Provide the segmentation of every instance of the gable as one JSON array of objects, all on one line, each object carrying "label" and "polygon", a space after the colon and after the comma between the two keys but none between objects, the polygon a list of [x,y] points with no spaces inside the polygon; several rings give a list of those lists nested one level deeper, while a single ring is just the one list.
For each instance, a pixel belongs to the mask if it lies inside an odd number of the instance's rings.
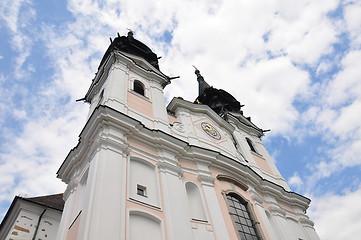
[{"label": "gable", "polygon": [[172,129],[171,134],[176,137],[180,138],[192,145],[193,145],[214,150],[231,157],[235,158],[237,154],[232,135],[234,128],[206,105],[194,104],[184,100],[176,98],[172,100],[168,107],[169,111],[173,112],[176,118],[172,125]]}]

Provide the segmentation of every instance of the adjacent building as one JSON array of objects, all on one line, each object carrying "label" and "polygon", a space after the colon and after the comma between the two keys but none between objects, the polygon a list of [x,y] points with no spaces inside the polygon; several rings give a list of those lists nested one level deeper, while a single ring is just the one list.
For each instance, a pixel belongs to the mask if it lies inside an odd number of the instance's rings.
[{"label": "adjacent building", "polygon": [[56,194],[52,195],[28,198],[16,196],[11,205],[0,226],[0,240],[21,240],[56,239],[58,229],[62,214],[64,203],[62,194]]}]

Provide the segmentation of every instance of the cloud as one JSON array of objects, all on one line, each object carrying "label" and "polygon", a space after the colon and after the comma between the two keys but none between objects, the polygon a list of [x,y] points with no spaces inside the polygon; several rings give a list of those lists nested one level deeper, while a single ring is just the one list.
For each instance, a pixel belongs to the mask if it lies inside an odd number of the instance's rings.
[{"label": "cloud", "polygon": [[29,1],[23,0],[3,0],[5,1],[1,1],[0,16],[1,19],[6,22],[7,26],[9,27],[12,32],[17,32],[18,28],[18,20],[20,8],[23,4],[24,3],[29,3]]},{"label": "cloud", "polygon": [[336,40],[337,29],[333,25],[331,19],[327,18],[327,14],[332,11],[337,7],[338,1],[330,0],[331,1],[318,1],[317,3],[309,4],[305,1],[281,1],[277,6],[274,13],[273,21],[271,21],[269,30],[270,32],[267,46],[274,55],[286,54],[294,61],[301,64],[315,64],[318,59],[323,55],[332,51],[332,45]]},{"label": "cloud", "polygon": [[352,47],[356,47],[357,49],[361,43],[361,15],[359,14],[361,10],[361,3],[358,1],[347,1],[346,5],[344,9],[344,18],[346,23],[347,31],[350,34],[351,42]]},{"label": "cloud", "polygon": [[341,66],[342,70],[337,73],[331,81],[327,82],[320,94],[320,105],[309,109],[306,114],[308,119],[315,124],[314,126],[320,134],[324,134],[324,140],[329,148],[326,152],[329,157],[318,163],[314,171],[309,178],[310,185],[308,186],[309,190],[320,179],[331,176],[334,172],[340,171],[344,168],[357,166],[361,166],[361,115],[359,109],[361,109],[361,83],[359,80],[361,77],[361,71],[357,65],[361,60],[361,51],[355,50],[345,55],[341,62]]},{"label": "cloud", "polygon": [[360,217],[361,211],[361,207],[359,203],[361,202],[361,188],[359,188],[355,191],[351,191],[345,190],[345,193],[340,195],[330,193],[319,197],[315,196],[312,196],[312,203],[308,213],[315,223],[315,227],[320,239],[334,240],[343,239],[358,239],[359,237],[358,233],[361,225],[361,221]]},{"label": "cloud", "polygon": [[0,20],[3,20],[10,31],[9,32],[11,38],[9,41],[11,46],[13,50],[17,52],[17,56],[15,57],[15,61],[13,74],[16,79],[21,79],[29,76],[26,72],[32,69],[30,65],[27,69],[23,69],[23,66],[26,60],[30,55],[31,50],[33,43],[33,39],[36,38],[36,34],[32,35],[34,31],[27,32],[26,29],[30,26],[31,22],[35,19],[36,13],[32,5],[31,1],[23,0],[15,0],[13,1],[5,0],[1,2],[2,6],[0,8]]},{"label": "cloud", "polygon": [[300,189],[304,183],[298,173],[299,172],[294,172],[293,176],[289,178],[287,182],[288,182],[288,183],[291,187],[295,187],[296,189]]}]

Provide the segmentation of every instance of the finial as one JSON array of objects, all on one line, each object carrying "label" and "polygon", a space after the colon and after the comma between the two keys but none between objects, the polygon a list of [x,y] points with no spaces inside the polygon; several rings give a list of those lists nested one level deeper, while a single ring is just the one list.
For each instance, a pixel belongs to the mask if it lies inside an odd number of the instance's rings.
[{"label": "finial", "polygon": [[197,80],[199,84],[199,96],[201,96],[204,92],[206,89],[210,88],[209,84],[206,82],[205,81],[202,75],[201,75],[199,70],[193,65],[192,65],[195,69],[195,73],[197,76]]},{"label": "finial", "polygon": [[195,74],[197,75],[197,79],[199,77],[201,77],[200,71],[193,65],[192,65],[195,69]]}]

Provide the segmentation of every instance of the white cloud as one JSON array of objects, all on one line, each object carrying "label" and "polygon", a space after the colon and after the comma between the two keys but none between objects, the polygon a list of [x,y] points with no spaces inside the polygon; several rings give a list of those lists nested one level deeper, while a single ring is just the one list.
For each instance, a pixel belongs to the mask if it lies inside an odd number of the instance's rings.
[{"label": "white cloud", "polygon": [[[309,163],[308,165],[311,170],[310,176],[304,176],[304,188],[307,193],[306,195],[311,196],[312,201],[309,212],[309,216],[315,223],[315,227],[321,239],[358,239],[358,235],[361,224],[359,217],[361,210],[359,202],[361,201],[361,189],[359,185],[360,179],[357,175],[355,181],[350,181],[348,177],[342,175],[348,175],[351,168],[360,168],[361,164],[361,91],[361,84],[359,80],[361,77],[361,71],[357,65],[361,60],[361,52],[357,50],[353,50],[348,52],[343,58],[341,62],[341,70],[328,82],[323,83],[322,89],[319,93],[318,106],[309,108],[304,119],[311,124],[315,123],[314,128],[310,131],[315,131],[322,135],[325,143],[321,150],[325,155],[319,154],[323,157],[315,163]],[[329,190],[334,192],[326,194],[320,185],[325,178],[325,182],[338,181],[331,184]],[[351,191],[346,189],[343,194],[339,193],[335,193],[340,186],[344,188],[351,188],[356,184],[359,186],[357,190]]]},{"label": "white cloud", "polygon": [[332,51],[331,44],[335,42],[337,31],[326,15],[328,12],[333,10],[337,7],[338,1],[330,0],[325,1],[318,1],[311,4],[306,1],[281,1],[274,16],[274,21],[271,22],[270,35],[268,46],[274,54],[288,54],[293,61],[303,64],[313,64],[319,59],[321,55],[326,54]]},{"label": "white cloud", "polygon": [[18,20],[20,8],[24,3],[29,3],[29,1],[25,0],[2,0],[0,4],[0,18],[5,22],[12,32],[17,32],[18,26]]},{"label": "white cloud", "polygon": [[14,109],[13,112],[14,117],[17,119],[25,119],[26,117],[26,112],[27,111],[23,110]]},{"label": "white cloud", "polygon": [[361,74],[361,70],[358,63],[361,59],[361,50],[356,50],[354,51],[350,51],[342,60],[341,65],[342,69],[328,85],[325,94],[325,103],[333,107],[337,107],[343,105],[349,101],[359,97],[361,92],[361,82],[359,81]]},{"label": "white cloud", "polygon": [[295,187],[297,191],[301,188],[304,183],[300,176],[299,176],[298,172],[294,172],[293,176],[289,178],[287,182],[288,182],[288,183],[291,187]]},{"label": "white cloud", "polygon": [[[324,141],[329,144],[330,149],[328,151],[329,159],[321,162],[317,165],[315,170],[311,177],[316,179],[309,180],[314,184],[318,179],[329,176],[336,171],[339,171],[346,167],[361,166],[361,111],[361,83],[359,80],[361,77],[361,70],[358,65],[361,60],[361,51],[350,51],[342,60],[341,64],[342,69],[331,81],[327,83],[322,92],[319,107],[313,107],[308,110],[307,115],[308,120],[315,123],[319,133],[324,134]],[[308,188],[312,188],[311,184]]]},{"label": "white cloud", "polygon": [[346,22],[346,26],[351,38],[351,43],[353,47],[359,47],[361,43],[361,17],[360,13],[361,9],[361,2],[359,1],[348,1],[350,2],[346,4],[344,11],[344,17]]},{"label": "white cloud", "polygon": [[[0,20],[4,21],[9,29],[9,33],[11,36],[10,44],[13,50],[17,52],[18,55],[15,58],[15,64],[13,73],[16,79],[20,79],[24,78],[28,76],[26,72],[30,69],[23,69],[23,65],[27,58],[29,57],[33,43],[34,36],[30,36],[24,32],[24,29],[29,26],[36,16],[36,13],[32,5],[31,1],[25,0],[5,0],[1,1],[0,14]],[[34,31],[30,31],[31,34]]]},{"label": "white cloud", "polygon": [[357,191],[347,191],[341,195],[329,193],[320,197],[312,196],[312,202],[308,214],[315,223],[315,228],[321,239],[333,240],[346,239],[355,240],[359,239],[359,232],[361,224],[361,220],[360,216],[361,212],[361,187]]},{"label": "white cloud", "polygon": [[319,75],[325,73],[326,73],[333,67],[331,63],[329,62],[321,62],[318,66],[316,71],[317,75]]},{"label": "white cloud", "polygon": [[[53,117],[48,115],[54,115],[54,113],[50,113],[29,121],[24,126],[24,130],[20,133],[13,133],[9,132],[8,141],[3,147],[4,148],[0,156],[2,160],[0,171],[2,178],[1,196],[0,200],[11,198],[16,195],[21,194],[26,194],[31,196],[64,191],[64,185],[56,178],[55,173],[70,149],[76,145],[77,140],[77,136],[81,129],[86,115],[86,110],[83,106],[72,104],[75,106],[60,106],[63,108],[72,108],[70,113],[69,109],[65,110],[60,110],[64,115],[60,117]],[[55,100],[52,104],[56,104]]]}]

